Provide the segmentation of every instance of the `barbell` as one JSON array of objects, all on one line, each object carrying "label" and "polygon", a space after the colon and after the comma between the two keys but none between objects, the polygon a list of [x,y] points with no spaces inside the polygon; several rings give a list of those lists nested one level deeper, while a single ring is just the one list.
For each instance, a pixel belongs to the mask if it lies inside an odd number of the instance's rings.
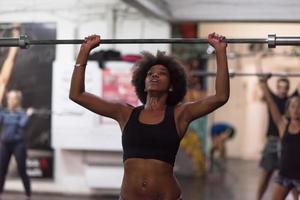
[{"label": "barbell", "polygon": [[[268,38],[231,38],[225,39],[225,42],[235,44],[244,44],[248,43],[253,44],[267,44],[269,48],[274,48],[277,46],[295,46],[300,45],[300,37],[292,36],[286,36],[280,37],[276,36],[273,32],[272,34],[268,34]],[[27,48],[31,45],[47,45],[68,44],[81,44],[85,41],[83,39],[79,39],[59,40],[55,39],[51,40],[32,40],[26,35],[22,35],[18,38],[0,38],[0,47],[14,47]],[[144,43],[148,44],[161,43],[178,43],[187,44],[194,43],[192,44],[208,43],[208,39],[194,38],[171,38],[167,39],[101,39],[101,44],[140,44]]]}]

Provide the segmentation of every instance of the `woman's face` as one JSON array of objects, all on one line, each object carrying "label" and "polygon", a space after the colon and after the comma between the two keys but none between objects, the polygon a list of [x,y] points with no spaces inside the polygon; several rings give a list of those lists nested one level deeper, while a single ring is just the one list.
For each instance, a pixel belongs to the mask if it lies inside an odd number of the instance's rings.
[{"label": "woman's face", "polygon": [[168,92],[170,88],[170,75],[168,69],[162,65],[155,65],[151,67],[147,73],[147,75],[145,81],[145,89],[148,93],[148,91],[153,91]]},{"label": "woman's face", "polygon": [[20,96],[16,93],[18,92],[11,91],[13,92],[9,92],[7,96],[7,104],[9,105],[7,105],[9,109],[14,109],[20,106],[21,101]]},{"label": "woman's face", "polygon": [[300,119],[300,98],[298,97],[293,97],[290,101],[289,107],[288,108],[288,112],[291,119]]}]

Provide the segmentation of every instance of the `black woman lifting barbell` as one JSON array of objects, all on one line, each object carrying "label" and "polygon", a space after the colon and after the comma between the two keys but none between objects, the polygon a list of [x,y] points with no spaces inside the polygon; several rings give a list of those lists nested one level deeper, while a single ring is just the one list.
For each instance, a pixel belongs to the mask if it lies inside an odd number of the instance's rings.
[{"label": "black woman lifting barbell", "polygon": [[71,81],[71,86],[69,95],[70,99],[84,107],[100,115],[114,119],[118,122],[122,131],[123,160],[124,166],[124,175],[121,187],[120,199],[128,199],[132,200],[143,199],[168,199],[173,200],[182,199],[180,186],[173,174],[173,168],[180,141],[184,136],[188,126],[191,121],[212,112],[226,103],[229,97],[229,77],[227,63],[226,50],[227,44],[224,36],[213,33],[208,35],[207,41],[215,48],[217,64],[216,89],[215,94],[203,99],[192,102],[181,103],[186,93],[186,76],[183,64],[173,57],[160,52],[155,56],[148,52],[143,52],[143,58],[135,64],[136,67],[133,74],[132,82],[138,97],[143,105],[136,107],[126,104],[126,102],[108,101],[100,97],[85,91],[84,77],[88,56],[91,50],[97,47],[101,42],[100,37],[96,35],[88,36],[82,44],[78,54]]}]

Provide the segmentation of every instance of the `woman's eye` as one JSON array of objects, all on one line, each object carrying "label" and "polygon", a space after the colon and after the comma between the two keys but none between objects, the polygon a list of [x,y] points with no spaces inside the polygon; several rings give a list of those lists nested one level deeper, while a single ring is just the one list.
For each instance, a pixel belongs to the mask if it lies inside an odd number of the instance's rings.
[{"label": "woman's eye", "polygon": [[156,72],[147,72],[147,76],[150,76],[154,74],[155,73],[159,75],[163,75],[166,76],[167,74],[167,72],[163,71],[160,71]]}]

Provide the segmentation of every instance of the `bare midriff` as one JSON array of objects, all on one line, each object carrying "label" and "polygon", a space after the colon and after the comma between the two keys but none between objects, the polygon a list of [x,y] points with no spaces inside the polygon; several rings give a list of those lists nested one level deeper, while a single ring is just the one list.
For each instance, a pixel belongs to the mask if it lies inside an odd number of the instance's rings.
[{"label": "bare midriff", "polygon": [[129,158],[124,163],[124,175],[121,190],[121,195],[122,199],[127,200],[176,200],[180,197],[181,193],[180,187],[175,178],[173,174],[173,167],[169,164],[165,162],[153,159]]}]

